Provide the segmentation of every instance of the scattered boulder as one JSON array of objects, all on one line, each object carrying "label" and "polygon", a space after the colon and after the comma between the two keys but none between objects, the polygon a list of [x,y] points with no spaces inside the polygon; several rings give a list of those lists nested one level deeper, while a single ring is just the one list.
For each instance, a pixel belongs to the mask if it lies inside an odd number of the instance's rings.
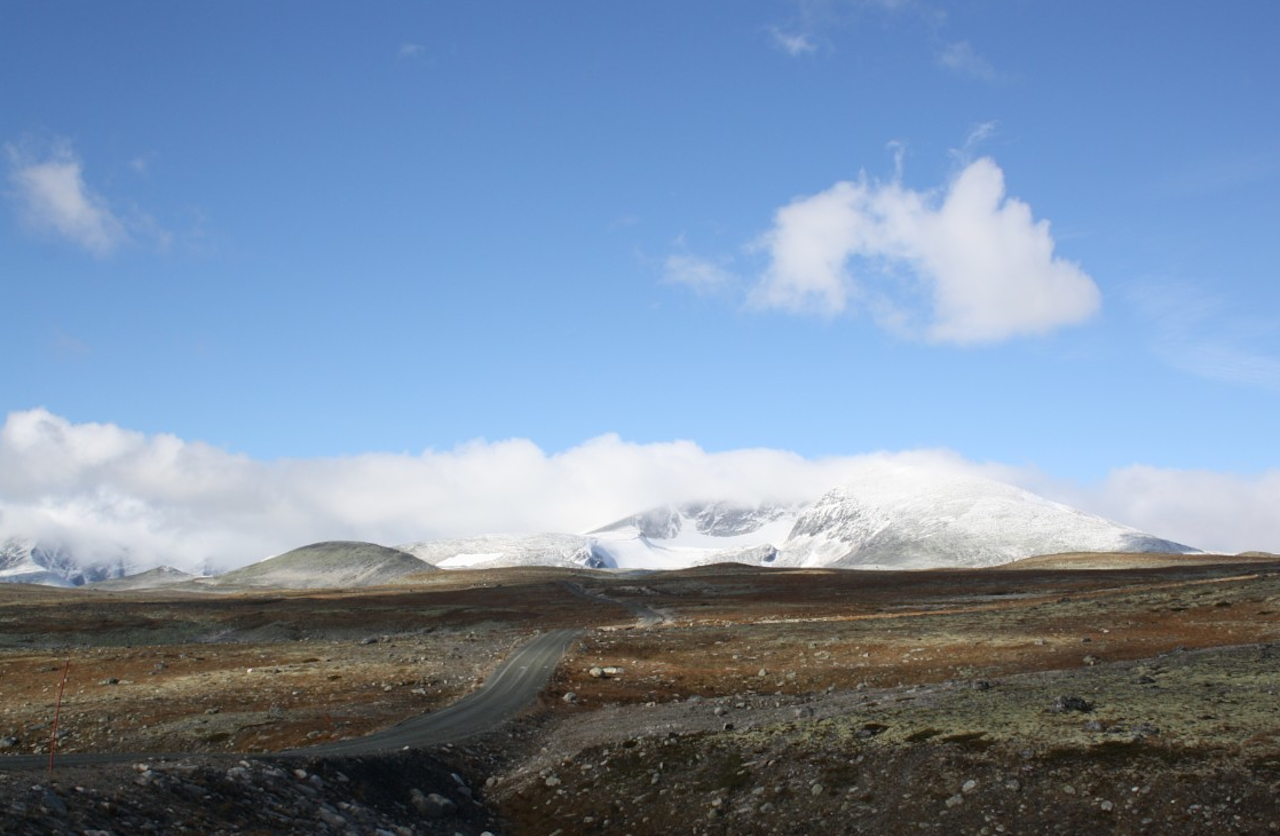
[{"label": "scattered boulder", "polygon": [[1050,710],[1054,713],[1079,712],[1085,713],[1090,712],[1094,709],[1094,704],[1078,696],[1063,695],[1059,695],[1055,700]]}]

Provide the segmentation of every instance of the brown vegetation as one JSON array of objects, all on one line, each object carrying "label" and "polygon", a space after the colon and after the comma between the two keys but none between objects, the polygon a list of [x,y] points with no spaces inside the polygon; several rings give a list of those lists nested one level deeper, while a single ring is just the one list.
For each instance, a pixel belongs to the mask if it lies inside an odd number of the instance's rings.
[{"label": "brown vegetation", "polygon": [[[484,789],[480,800],[510,833],[801,833],[823,816],[831,833],[1222,832],[1267,833],[1280,830],[1280,631],[1280,562],[1266,559],[1176,562],[1161,566],[1106,557],[1108,570],[1062,568],[1101,561],[1096,555],[1025,563],[1016,569],[909,573],[762,570],[731,566],[635,576],[553,570],[434,573],[391,587],[352,592],[114,593],[0,587],[0,734],[15,754],[45,751],[62,666],[71,659],[59,751],[268,752],[360,733],[444,704],[475,686],[512,647],[537,631],[574,625],[588,630],[560,667],[539,709],[510,727],[431,755]],[[636,613],[655,614],[662,623],[641,624]]]}]

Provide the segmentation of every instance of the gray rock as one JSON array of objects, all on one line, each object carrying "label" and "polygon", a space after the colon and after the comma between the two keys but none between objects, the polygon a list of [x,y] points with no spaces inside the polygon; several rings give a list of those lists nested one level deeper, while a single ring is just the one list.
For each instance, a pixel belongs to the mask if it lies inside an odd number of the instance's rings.
[{"label": "gray rock", "polygon": [[67,809],[66,804],[51,790],[45,789],[39,803],[46,810],[53,813],[62,814],[67,814]]},{"label": "gray rock", "polygon": [[1055,700],[1050,710],[1055,713],[1063,713],[1072,711],[1081,712],[1089,712],[1094,709],[1094,705],[1081,697],[1066,695],[1059,695]]},{"label": "gray rock", "polygon": [[452,815],[456,812],[457,806],[453,801],[437,793],[424,794],[421,790],[415,789],[411,791],[410,801],[416,810],[425,817],[431,819],[437,819]]}]

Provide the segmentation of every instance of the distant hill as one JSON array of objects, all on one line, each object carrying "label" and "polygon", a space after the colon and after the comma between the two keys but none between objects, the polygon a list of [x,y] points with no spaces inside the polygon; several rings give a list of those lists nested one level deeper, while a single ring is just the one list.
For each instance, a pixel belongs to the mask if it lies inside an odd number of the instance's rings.
[{"label": "distant hill", "polygon": [[107,591],[129,591],[161,588],[195,580],[198,576],[167,566],[161,566],[147,571],[118,578],[90,583],[88,588]]},{"label": "distant hill", "polygon": [[202,582],[202,586],[300,589],[365,587],[390,583],[402,576],[434,569],[432,565],[404,551],[366,542],[348,541],[328,541],[305,546]]},{"label": "distant hill", "polygon": [[1198,553],[1190,554],[1089,552],[1041,555],[1018,560],[1001,566],[1002,569],[1023,570],[1091,570],[1148,569],[1186,566],[1270,563],[1280,561],[1280,556],[1263,552],[1252,552],[1233,555]]}]

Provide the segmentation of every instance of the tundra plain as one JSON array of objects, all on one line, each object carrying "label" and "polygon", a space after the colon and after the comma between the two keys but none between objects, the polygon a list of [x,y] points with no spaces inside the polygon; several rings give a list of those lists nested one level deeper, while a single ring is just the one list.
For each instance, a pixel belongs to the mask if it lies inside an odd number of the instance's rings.
[{"label": "tundra plain", "polygon": [[[53,770],[0,768],[0,801],[9,805],[3,833],[111,831],[111,821],[146,822],[155,833],[281,832],[316,833],[505,834],[830,833],[1275,833],[1280,821],[1280,558],[1069,555],[984,570],[893,572],[752,569],[733,565],[635,575],[542,568],[428,573],[369,589],[208,591],[189,586],[142,592],[0,586],[0,755],[48,755],[63,675]],[[307,757],[305,747],[355,737],[448,704],[476,688],[512,650],[538,633],[567,628],[583,630],[536,703],[515,720],[457,744],[364,758]],[[237,770],[267,769],[278,806],[227,778]],[[287,798],[297,775],[315,776],[325,788],[318,799]],[[78,766],[76,753],[117,753],[123,762]],[[451,801],[442,810],[416,802],[427,794]]]}]

